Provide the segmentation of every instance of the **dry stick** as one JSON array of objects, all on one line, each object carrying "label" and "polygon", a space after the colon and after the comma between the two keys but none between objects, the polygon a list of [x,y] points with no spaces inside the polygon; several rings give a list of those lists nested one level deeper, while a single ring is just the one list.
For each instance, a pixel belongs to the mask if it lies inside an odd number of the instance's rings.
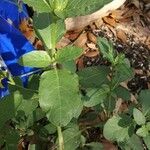
[{"label": "dry stick", "polygon": [[124,4],[126,0],[113,0],[113,1],[105,5],[104,7],[97,11],[89,15],[76,17],[74,18],[68,18],[65,20],[66,28],[67,31],[75,30],[84,28],[85,27],[96,20],[108,15],[112,10],[115,10]]}]

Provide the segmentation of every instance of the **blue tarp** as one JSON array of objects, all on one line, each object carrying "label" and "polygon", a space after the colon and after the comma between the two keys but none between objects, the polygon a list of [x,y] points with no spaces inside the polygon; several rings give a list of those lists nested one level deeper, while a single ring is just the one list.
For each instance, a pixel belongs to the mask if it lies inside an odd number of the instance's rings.
[{"label": "blue tarp", "polygon": [[[22,7],[22,10],[17,7],[19,6],[15,4],[17,3],[13,3],[13,0],[0,0],[0,54],[3,60],[12,76],[19,76],[24,75],[23,80],[25,85],[27,82],[27,78],[26,74],[27,74],[34,71],[35,69],[27,67],[20,66],[17,62],[19,57],[28,52],[34,50],[34,48],[32,44],[28,41],[18,29],[20,23],[23,19],[28,17],[26,9],[24,5],[20,6]],[[0,88],[0,98],[1,98],[7,94],[8,94],[6,78],[3,81],[5,88]],[[11,22],[12,24],[9,23]]]}]

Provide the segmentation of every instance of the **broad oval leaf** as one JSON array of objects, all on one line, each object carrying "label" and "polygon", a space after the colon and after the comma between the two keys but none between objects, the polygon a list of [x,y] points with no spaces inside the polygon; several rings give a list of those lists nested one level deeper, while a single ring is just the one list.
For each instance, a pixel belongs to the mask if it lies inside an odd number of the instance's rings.
[{"label": "broad oval leaf", "polygon": [[80,145],[81,141],[81,131],[80,131],[78,126],[74,124],[75,125],[73,125],[65,130],[63,131],[64,145],[65,150],[76,150],[79,145]]},{"label": "broad oval leaf", "polygon": [[145,137],[149,136],[149,132],[145,125],[144,125],[136,131],[136,134],[141,137]]},{"label": "broad oval leaf", "polygon": [[60,39],[63,35],[65,31],[65,25],[63,20],[59,20],[55,22],[52,22],[52,17],[50,13],[41,13],[39,14],[35,14],[33,18],[33,23],[38,36],[41,38],[44,43],[46,47],[46,48],[50,49],[54,49],[56,45],[56,44]]},{"label": "broad oval leaf", "polygon": [[122,86],[118,86],[114,91],[114,92],[117,96],[118,98],[122,98],[123,100],[128,101],[131,99],[131,95],[128,89]]},{"label": "broad oval leaf", "polygon": [[100,89],[96,89],[92,88],[93,89],[88,89],[87,92],[86,96],[88,100],[86,101],[84,101],[84,106],[88,107],[92,107],[104,102],[104,100],[105,100],[110,89],[109,88],[107,85],[103,85]]},{"label": "broad oval leaf", "polygon": [[98,38],[98,44],[100,48],[101,49],[99,49],[101,53],[102,53],[104,58],[105,58],[111,62],[113,64],[115,60],[115,56],[116,54],[113,47],[113,44],[105,38]]},{"label": "broad oval leaf", "polygon": [[32,51],[23,55],[19,60],[19,64],[24,66],[33,67],[42,68],[40,67],[45,67],[49,66],[51,62],[51,58],[50,57],[46,51],[41,51],[37,50],[39,51]]},{"label": "broad oval leaf", "polygon": [[9,130],[11,129],[7,130],[7,135],[6,133],[4,140],[5,138],[5,144],[7,148],[7,149],[16,150],[18,146],[18,142],[20,138],[19,132],[16,130],[12,131],[14,130],[10,131]]},{"label": "broad oval leaf", "polygon": [[72,118],[76,116],[77,112],[76,113],[76,108],[80,108],[81,109],[77,111],[80,112],[81,112],[82,108],[82,104],[81,99],[79,93],[79,88],[78,79],[76,74],[72,74],[66,70],[60,70],[54,69],[56,70],[53,70],[45,72],[42,74],[39,88],[39,100],[41,108],[46,112],[48,118],[54,125],[59,126],[65,126],[69,123]]},{"label": "broad oval leaf", "polygon": [[97,66],[95,67],[90,67],[83,69],[80,71],[78,73],[80,84],[85,88],[92,88],[90,87],[94,88],[92,87],[96,88],[101,87],[101,86],[103,83],[107,83],[108,82],[107,75],[108,75],[110,70],[108,69],[110,68],[106,67]]},{"label": "broad oval leaf", "polygon": [[46,1],[47,0],[23,0],[23,2],[27,4],[32,7],[33,7],[34,10],[40,13],[45,12],[51,12],[52,10],[50,6]]},{"label": "broad oval leaf", "polygon": [[[108,120],[104,126],[103,133],[105,138],[109,140],[114,141],[122,142],[129,139],[131,132],[129,132],[130,126],[131,126],[130,122],[131,123],[129,118],[123,118],[122,118],[118,116],[114,116]],[[124,120],[126,119],[126,121]]]},{"label": "broad oval leaf", "polygon": [[142,112],[136,108],[134,108],[133,111],[133,115],[134,119],[138,125],[144,125],[146,121],[146,119]]},{"label": "broad oval leaf", "polygon": [[150,139],[150,135],[148,135],[148,136],[143,138],[144,142],[146,145],[149,150],[150,148],[150,141],[149,143]]},{"label": "broad oval leaf", "polygon": [[102,0],[103,1],[96,0],[92,1],[88,0],[69,0],[67,6],[65,8],[62,12],[62,13],[64,17],[64,18],[76,16],[86,15],[94,12],[98,10],[104,6],[106,4],[112,1],[113,0],[104,0],[106,1]]},{"label": "broad oval leaf", "polygon": [[145,115],[146,116],[150,116],[150,99],[149,101],[150,97],[150,89],[146,89],[148,90],[142,90],[139,95],[139,99],[142,106],[142,111]]},{"label": "broad oval leaf", "polygon": [[68,46],[66,47],[61,49],[57,52],[56,57],[56,61],[58,61],[60,63],[68,62],[69,61],[74,60],[81,55],[81,54],[83,50],[83,49],[73,46]]},{"label": "broad oval leaf", "polygon": [[125,142],[119,143],[119,148],[120,146],[121,150],[132,150],[130,149],[135,150],[143,150],[143,144],[141,138],[140,138],[135,134],[134,134]]},{"label": "broad oval leaf", "polygon": [[68,3],[69,0],[49,0],[49,2],[51,6],[54,11],[63,11],[66,7]]},{"label": "broad oval leaf", "polygon": [[1,118],[0,128],[4,125],[7,120],[14,118],[17,113],[18,112],[22,112],[27,116],[31,115],[32,112],[37,108],[38,104],[38,98],[37,94],[32,91],[32,90],[17,86],[12,86],[13,91],[9,90],[11,91],[11,94],[8,95],[1,99],[0,104],[0,120]]}]

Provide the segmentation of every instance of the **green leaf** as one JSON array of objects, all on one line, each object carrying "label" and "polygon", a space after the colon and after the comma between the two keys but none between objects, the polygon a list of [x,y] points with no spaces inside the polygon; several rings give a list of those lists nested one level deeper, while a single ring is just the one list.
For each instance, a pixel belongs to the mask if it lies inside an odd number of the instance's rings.
[{"label": "green leaf", "polygon": [[42,14],[38,14],[34,15],[33,21],[34,21],[33,23],[38,36],[42,39],[45,45],[48,49],[54,49],[56,45],[56,44],[60,39],[63,35],[65,31],[65,27],[64,22],[63,20],[57,20],[56,22],[52,22],[52,17],[50,13],[40,13]]},{"label": "green leaf", "polygon": [[28,83],[27,88],[37,91],[38,91],[39,83],[40,79],[40,75],[38,74],[34,74],[30,76],[28,80]]},{"label": "green leaf", "polygon": [[114,51],[113,44],[105,38],[98,38],[98,44],[100,48],[101,49],[99,49],[101,53],[102,53],[104,58],[105,58],[111,62],[113,65],[115,62],[115,55],[116,55]]},{"label": "green leaf", "polygon": [[74,60],[80,56],[83,50],[83,49],[73,46],[68,46],[59,50],[58,51],[56,54],[56,59],[55,57],[56,61],[58,61],[60,63],[68,62],[69,61]]},{"label": "green leaf", "polygon": [[113,80],[114,84],[117,83],[119,84],[120,83],[124,81],[133,77],[133,70],[129,65],[129,63],[128,65],[126,62],[119,64],[116,65],[115,71],[116,69]]},{"label": "green leaf", "polygon": [[147,148],[149,149],[147,150],[150,150],[150,135],[147,136],[143,138],[144,142],[145,143]]},{"label": "green leaf", "polygon": [[131,99],[131,95],[129,91],[127,91],[129,90],[121,86],[118,86],[115,90],[114,92],[116,93],[117,97],[124,99],[122,100],[129,101]]},{"label": "green leaf", "polygon": [[109,93],[110,90],[108,86],[107,85],[103,85],[100,89],[96,89],[92,88],[93,89],[88,89],[87,92],[86,96],[88,100],[86,101],[84,101],[84,106],[88,107],[92,107],[97,105],[101,103],[103,103],[103,102],[106,98],[108,93]]},{"label": "green leaf", "polygon": [[76,64],[74,60],[70,60],[72,61],[63,62],[62,64],[64,68],[72,72],[73,73],[77,72],[76,71]]},{"label": "green leaf", "polygon": [[48,131],[48,134],[54,134],[57,130],[57,129],[53,124],[49,124],[43,127]]},{"label": "green leaf", "polygon": [[143,150],[143,144],[141,139],[135,134],[134,134],[129,138],[130,139],[124,142],[120,143],[119,144],[119,148],[120,146],[121,150]]},{"label": "green leaf", "polygon": [[133,134],[133,136],[129,139],[127,143],[130,147],[132,150],[143,150],[143,145],[142,141],[137,135]]},{"label": "green leaf", "polygon": [[20,112],[24,113],[27,116],[31,114],[37,108],[38,104],[38,97],[36,93],[34,93],[34,91],[20,87],[15,86],[11,86],[9,87],[11,94],[2,98],[2,101],[0,101],[0,115],[1,121],[0,128],[4,125],[7,120],[14,118],[17,113]]},{"label": "green leaf", "polygon": [[139,99],[142,106],[142,110],[145,115],[146,116],[150,116],[150,99],[149,101],[150,95],[150,89],[146,89],[148,90],[142,90],[139,95]]},{"label": "green leaf", "polygon": [[[0,68],[0,88],[4,88],[3,83],[2,85],[2,80],[7,77],[7,71],[2,71]],[[1,58],[0,60],[0,66],[1,64]]]},{"label": "green leaf", "polygon": [[12,150],[16,150],[17,148],[18,143],[20,138],[19,133],[15,131],[11,131],[10,133],[5,136],[6,144],[7,149],[10,150],[8,149]]},{"label": "green leaf", "polygon": [[39,90],[39,95],[40,99],[39,100],[41,108],[46,112],[48,118],[54,125],[59,126],[66,126],[70,121],[76,114],[77,108],[80,108],[80,111],[77,112],[81,112],[82,108],[82,104],[81,99],[79,93],[79,88],[78,79],[76,74],[72,74],[66,70],[59,70],[55,69],[55,70],[48,71],[43,73],[41,77],[40,85]]},{"label": "green leaf", "polygon": [[108,69],[110,68],[105,67],[98,66],[94,67],[90,67],[83,69],[80,71],[78,73],[80,84],[85,88],[89,88],[93,87],[95,88],[102,87],[100,86],[104,83],[107,83],[108,81],[107,76],[110,70]]},{"label": "green leaf", "polygon": [[103,133],[105,138],[109,140],[114,141],[122,142],[129,139],[130,137],[130,135],[128,135],[133,133],[129,132],[130,131],[131,121],[130,121],[131,119],[127,117],[126,118],[122,118],[118,116],[114,116],[108,120],[104,126],[104,128]]},{"label": "green leaf", "polygon": [[28,149],[31,150],[36,150],[36,144],[29,144]]},{"label": "green leaf", "polygon": [[68,3],[68,0],[49,0],[49,2],[53,10],[53,11],[55,14],[56,15],[61,18],[63,18],[64,17],[62,13],[66,7]]},{"label": "green leaf", "polygon": [[0,100],[0,130],[2,128],[6,121],[7,121],[15,116],[14,102],[13,102],[11,98],[5,99],[7,98],[4,98]]},{"label": "green leaf", "polygon": [[23,55],[19,60],[19,64],[23,66],[34,67],[40,68],[49,66],[52,61],[50,57],[46,51],[41,51],[37,50],[39,51],[32,51]]},{"label": "green leaf", "polygon": [[35,92],[37,91],[32,90],[22,87],[20,87],[16,85],[10,85],[9,87],[9,91],[10,90],[12,94],[7,97],[9,100],[9,96],[11,97],[10,100],[11,98],[14,102],[15,110],[16,114],[18,112],[25,112],[23,113],[27,116],[33,113],[33,112],[38,106],[38,100],[39,98],[37,93]]},{"label": "green leaf", "polygon": [[150,131],[150,122],[147,122],[146,125],[147,130]]},{"label": "green leaf", "polygon": [[98,142],[90,142],[92,143],[87,143],[86,146],[90,147],[91,150],[103,150],[104,148],[102,144]]},{"label": "green leaf", "polygon": [[142,112],[136,108],[134,108],[133,111],[133,115],[134,119],[138,125],[144,125],[146,121],[146,119]]},{"label": "green leaf", "polygon": [[77,125],[71,125],[73,126],[63,131],[64,144],[65,150],[76,150],[76,148],[80,145],[81,141],[81,131],[80,133],[79,129]]},{"label": "green leaf", "polygon": [[68,3],[68,5],[66,7],[61,13],[63,13],[64,18],[75,16],[84,15],[86,15],[96,11],[103,7],[104,5],[112,1],[113,0],[108,0],[102,1],[96,0],[92,1],[86,0],[69,0]]},{"label": "green leaf", "polygon": [[144,125],[136,131],[136,133],[138,136],[145,137],[149,135],[148,129],[147,129],[145,125]]},{"label": "green leaf", "polygon": [[54,11],[55,10],[61,10],[65,9],[66,5],[67,7],[68,1],[69,0],[62,0],[64,1],[60,0],[48,0],[50,4]]},{"label": "green leaf", "polygon": [[30,6],[32,6],[34,10],[40,13],[45,12],[51,12],[52,10],[50,6],[46,1],[47,0],[24,0],[23,2],[29,5]]},{"label": "green leaf", "polygon": [[124,63],[118,64],[115,66],[115,70],[114,75],[112,79],[112,83],[114,86],[115,87],[119,85],[120,83],[124,81],[132,78],[133,76],[133,70],[129,65],[129,63],[128,65],[125,61]]}]

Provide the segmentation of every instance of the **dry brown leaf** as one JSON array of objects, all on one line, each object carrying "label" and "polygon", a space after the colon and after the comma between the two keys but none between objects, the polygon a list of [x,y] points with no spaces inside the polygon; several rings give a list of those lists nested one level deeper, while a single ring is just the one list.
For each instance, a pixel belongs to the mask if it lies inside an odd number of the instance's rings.
[{"label": "dry brown leaf", "polygon": [[114,18],[110,17],[104,17],[103,20],[105,23],[110,25],[111,26],[115,27],[117,23],[116,22]]},{"label": "dry brown leaf", "polygon": [[89,57],[94,57],[98,55],[99,55],[99,51],[89,51],[85,53],[84,56]]},{"label": "dry brown leaf", "polygon": [[131,94],[131,102],[134,102],[132,103],[138,104],[138,102],[135,96],[136,95]]},{"label": "dry brown leaf", "polygon": [[87,41],[87,33],[85,33],[87,32],[83,33],[78,37],[74,43],[75,46],[82,48],[84,47]]},{"label": "dry brown leaf", "polygon": [[83,57],[81,57],[77,59],[76,62],[77,66],[77,70],[80,70],[84,68],[84,64]]},{"label": "dry brown leaf", "polygon": [[134,69],[134,74],[138,74],[143,75],[143,70],[141,69]]},{"label": "dry brown leaf", "polygon": [[29,20],[25,19],[23,20],[22,20],[19,26],[20,31],[21,31],[26,38],[32,43],[34,42],[35,38],[35,34],[33,28],[31,24],[29,24]]},{"label": "dry brown leaf", "polygon": [[103,20],[100,18],[101,19],[97,19],[95,22],[96,27],[98,28],[103,24]]},{"label": "dry brown leaf", "polygon": [[103,143],[104,149],[105,150],[118,150],[118,149],[114,144],[107,140],[103,139],[101,141],[102,145]]},{"label": "dry brown leaf", "polygon": [[68,38],[62,37],[60,41],[56,44],[56,48],[59,49],[60,49],[70,44],[71,42]]},{"label": "dry brown leaf", "polygon": [[128,81],[123,81],[125,82],[121,82],[120,85],[125,88],[128,89],[128,86],[127,85]]},{"label": "dry brown leaf", "polygon": [[88,32],[87,36],[89,40],[90,41],[96,44],[97,43],[97,39],[95,35],[93,33],[89,32]]},{"label": "dry brown leaf", "polygon": [[73,41],[79,36],[82,31],[83,30],[77,30],[73,31],[68,31],[64,36],[64,37],[69,39],[69,40]]},{"label": "dry brown leaf", "polygon": [[132,0],[131,3],[133,4],[138,8],[140,8],[140,4],[139,0]]},{"label": "dry brown leaf", "polygon": [[91,49],[92,49],[96,50],[97,48],[95,44],[93,43],[87,43],[87,46]]},{"label": "dry brown leaf", "polygon": [[34,47],[38,50],[44,50],[44,46],[41,40],[36,39],[36,41],[34,45]]},{"label": "dry brown leaf", "polygon": [[127,37],[124,31],[122,30],[118,30],[117,29],[116,34],[118,38],[119,39],[124,43],[126,43],[127,39]]},{"label": "dry brown leaf", "polygon": [[117,20],[122,19],[122,13],[124,13],[120,10],[113,10],[110,15],[111,17]]},{"label": "dry brown leaf", "polygon": [[36,36],[35,38],[35,33],[32,31],[26,31],[28,32],[24,32],[23,35],[32,43],[34,43]]}]

